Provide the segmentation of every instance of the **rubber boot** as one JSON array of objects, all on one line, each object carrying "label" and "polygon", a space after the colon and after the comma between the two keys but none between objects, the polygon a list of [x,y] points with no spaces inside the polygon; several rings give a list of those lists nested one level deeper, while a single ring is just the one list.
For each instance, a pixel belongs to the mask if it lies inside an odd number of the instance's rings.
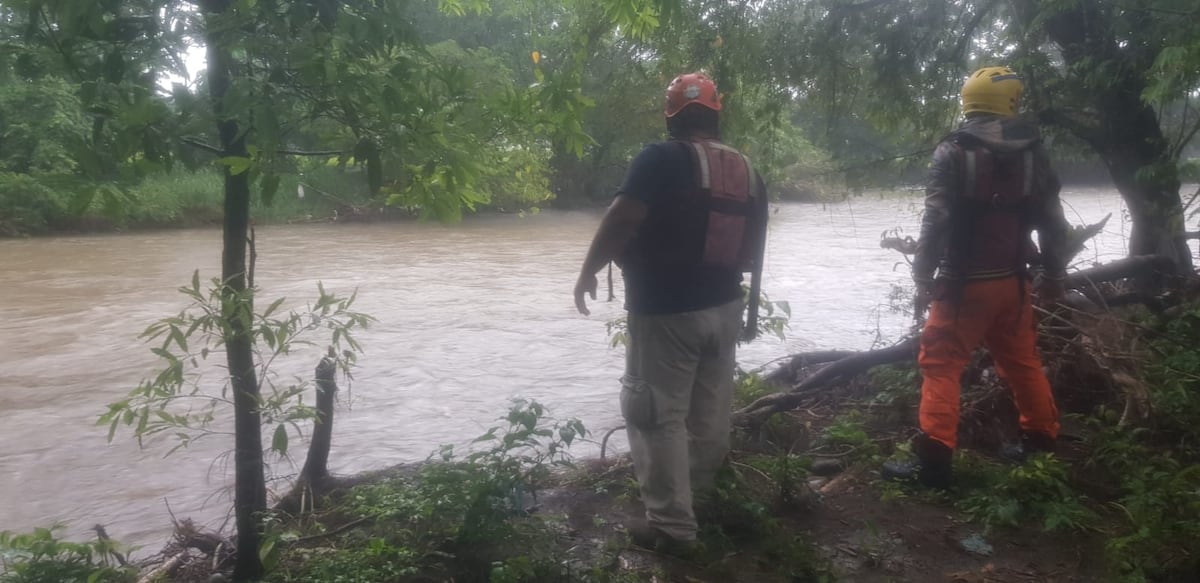
[{"label": "rubber boot", "polygon": [[882,469],[882,475],[885,480],[904,481],[915,479],[925,487],[942,490],[948,489],[951,483],[953,450],[923,433],[915,437],[912,444],[916,459],[912,461],[893,461],[885,463]]}]

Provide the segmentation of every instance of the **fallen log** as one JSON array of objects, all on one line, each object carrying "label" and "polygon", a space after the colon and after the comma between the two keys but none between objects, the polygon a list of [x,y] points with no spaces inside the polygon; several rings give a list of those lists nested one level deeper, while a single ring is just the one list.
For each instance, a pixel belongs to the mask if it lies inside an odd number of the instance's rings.
[{"label": "fallen log", "polygon": [[1148,275],[1158,272],[1171,272],[1174,264],[1168,257],[1157,255],[1138,255],[1124,258],[1068,274],[1065,285],[1068,289],[1092,288],[1095,283],[1108,282]]}]

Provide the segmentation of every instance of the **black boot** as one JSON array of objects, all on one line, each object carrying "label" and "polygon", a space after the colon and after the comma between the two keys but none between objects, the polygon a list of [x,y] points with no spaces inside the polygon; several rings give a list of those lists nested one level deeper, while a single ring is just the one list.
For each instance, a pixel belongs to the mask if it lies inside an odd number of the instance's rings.
[{"label": "black boot", "polygon": [[882,469],[882,475],[885,480],[903,481],[915,479],[923,485],[930,488],[944,490],[949,488],[951,483],[953,450],[923,433],[913,439],[913,450],[916,455],[916,460],[904,462],[894,461],[885,463]]},{"label": "black boot", "polygon": [[1022,446],[1026,453],[1030,455],[1038,453],[1055,453],[1057,442],[1056,438],[1041,433],[1023,432],[1021,438]]}]

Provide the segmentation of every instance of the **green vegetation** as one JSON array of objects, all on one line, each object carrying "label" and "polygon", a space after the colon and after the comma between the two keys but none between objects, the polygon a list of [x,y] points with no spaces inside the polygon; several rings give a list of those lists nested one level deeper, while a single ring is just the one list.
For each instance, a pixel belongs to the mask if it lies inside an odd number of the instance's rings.
[{"label": "green vegetation", "polygon": [[0,533],[0,583],[131,583],[137,579],[136,568],[122,566],[116,558],[129,551],[108,540],[100,540],[88,543],[74,543],[59,539],[55,534],[58,528],[40,528],[29,534],[16,534],[5,531]]},{"label": "green vegetation", "polygon": [[1086,506],[1084,497],[1073,489],[1069,483],[1067,466],[1052,456],[1039,455],[1013,468],[992,467],[986,462],[977,462],[983,471],[967,472],[966,482],[975,481],[974,487],[959,504],[963,511],[989,528],[1004,526],[1015,527],[1034,522],[1047,531],[1079,531],[1095,525],[1096,514]]},{"label": "green vegetation", "polygon": [[[587,432],[578,420],[554,421],[538,402],[516,401],[501,424],[473,441],[477,449],[461,457],[448,445],[412,476],[356,487],[341,497],[341,505],[332,512],[341,519],[367,521],[371,526],[331,539],[332,546],[309,547],[300,543],[282,553],[273,581],[338,581],[367,583],[416,573],[445,572],[447,577],[466,577],[472,580],[515,580],[538,580],[512,576],[541,573],[557,564],[552,555],[536,555],[538,549],[548,550],[555,536],[553,524],[527,511],[536,504],[538,490],[546,486],[552,469],[570,464],[568,447]],[[523,561],[509,557],[519,552]]]}]

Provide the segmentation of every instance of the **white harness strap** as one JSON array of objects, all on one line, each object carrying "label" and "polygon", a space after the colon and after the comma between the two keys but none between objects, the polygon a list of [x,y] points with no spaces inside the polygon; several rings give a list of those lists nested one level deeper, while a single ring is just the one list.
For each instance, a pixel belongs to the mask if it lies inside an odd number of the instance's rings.
[{"label": "white harness strap", "polygon": [[690,144],[695,151],[699,162],[700,177],[700,187],[705,190],[711,189],[711,177],[708,156],[704,145],[697,142],[690,142]]}]

